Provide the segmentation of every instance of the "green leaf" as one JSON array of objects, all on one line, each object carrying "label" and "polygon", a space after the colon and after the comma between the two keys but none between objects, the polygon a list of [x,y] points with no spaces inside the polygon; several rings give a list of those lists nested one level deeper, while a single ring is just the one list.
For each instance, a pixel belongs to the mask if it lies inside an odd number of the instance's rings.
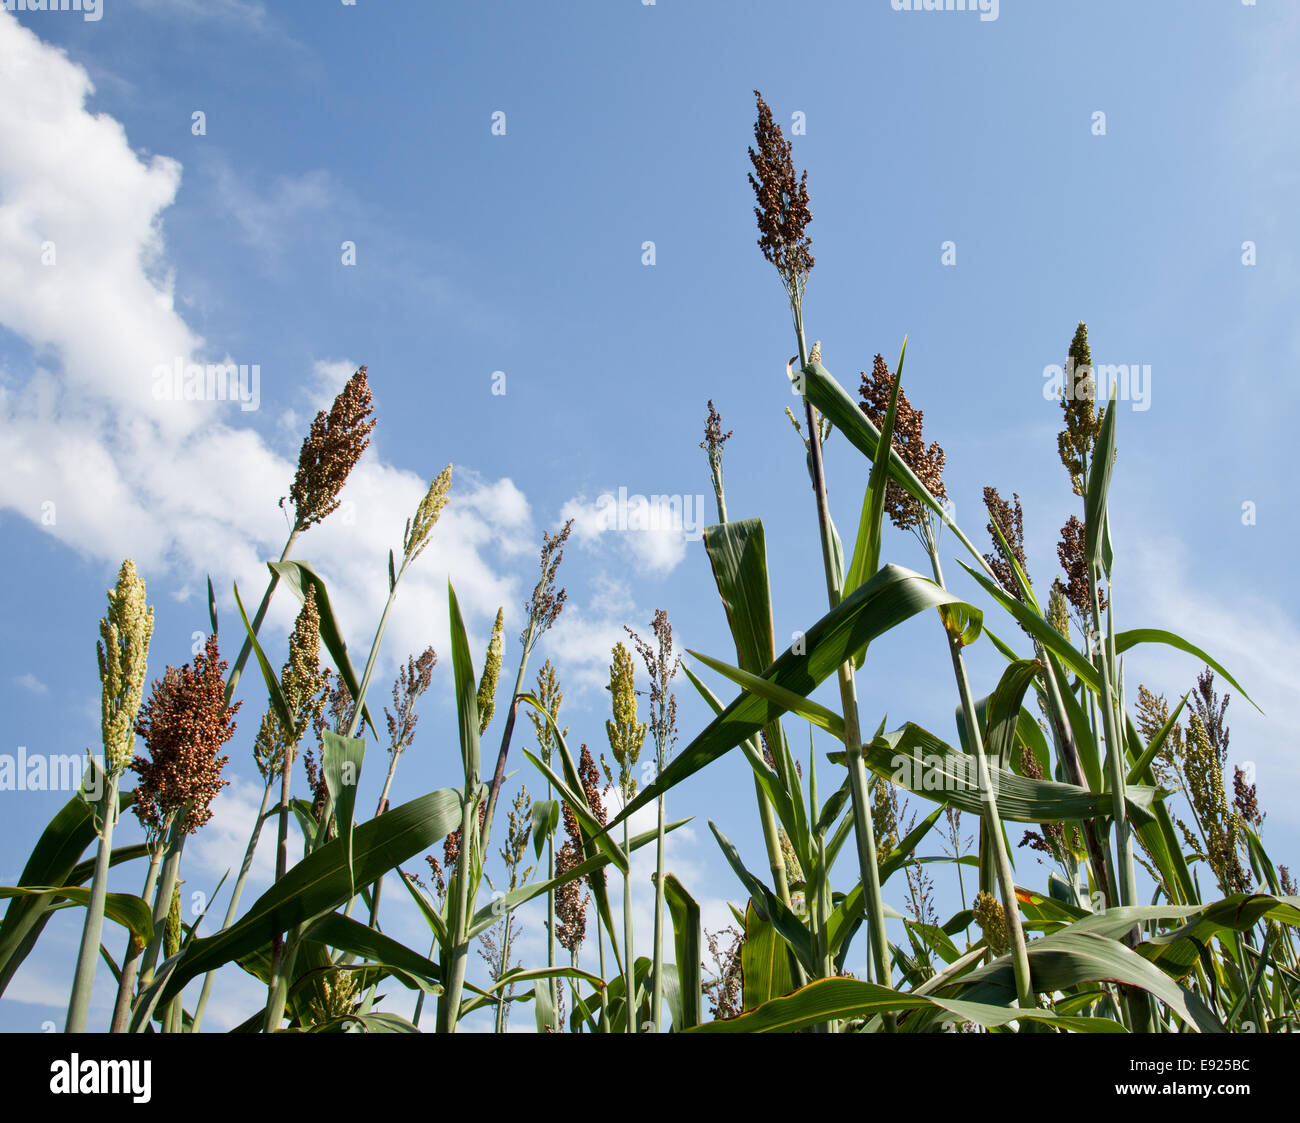
[{"label": "green leaf", "polygon": [[865,981],[843,978],[824,978],[811,983],[786,997],[776,999],[738,1018],[708,1023],[691,1031],[699,1033],[756,1033],[789,1032],[830,1021],[863,1019],[885,1013],[924,1009],[951,1015],[957,1020],[993,1027],[1026,1020],[1045,1022],[1077,1032],[1126,1032],[1118,1023],[1099,1018],[1066,1017],[1047,1010],[1023,1010],[1013,1007],[902,993]]},{"label": "green leaf", "polygon": [[[1095,446],[1085,501],[1085,556],[1089,566],[1102,566],[1105,538],[1103,532],[1107,519],[1107,502],[1115,455],[1116,386],[1112,386],[1109,404],[1105,410],[1099,435]],[[1109,575],[1110,567],[1108,560],[1105,569]]]},{"label": "green leaf", "polygon": [[286,738],[296,741],[298,732],[297,725],[290,713],[279,682],[264,652],[250,623],[235,583],[234,588],[235,601],[263,675],[271,702]]},{"label": "green leaf", "polygon": [[349,877],[347,857],[340,840],[335,839],[318,848],[292,868],[251,906],[246,914],[225,931],[193,941],[179,956],[180,963],[161,999],[166,1003],[192,978],[259,949],[287,930],[341,906],[352,896],[352,884],[371,884],[402,862],[433,846],[461,824],[461,793],[453,789],[441,789],[397,807],[356,827],[353,837],[353,877]]},{"label": "green leaf", "polygon": [[681,997],[681,1017],[674,1027],[678,1031],[698,1024],[701,1020],[702,994],[701,963],[701,913],[699,905],[690,895],[675,875],[668,873],[664,882],[664,896],[670,912],[674,931],[678,989]]},{"label": "green leaf", "polygon": [[[883,530],[884,503],[889,465],[889,457],[874,456],[864,497],[858,533],[853,556],[842,592],[846,596],[865,583],[879,568]],[[879,435],[879,445],[891,449],[906,348],[905,336],[897,365],[889,402]]]},{"label": "green leaf", "polygon": [[747,519],[707,527],[703,535],[703,540],[742,668],[756,673],[767,667],[775,656],[772,615],[764,530],[760,519]]},{"label": "green leaf", "polygon": [[449,948],[450,938],[444,919],[424,893],[415,882],[413,876],[399,869],[399,876],[416,902],[434,934],[439,947],[445,950]]},{"label": "green leaf", "polygon": [[352,847],[356,796],[365,750],[365,741],[361,738],[347,738],[326,729],[322,734],[322,769],[333,804],[338,833],[346,854],[351,895],[355,893],[355,884],[352,878]]},{"label": "green leaf", "polygon": [[559,1031],[554,1008],[551,1000],[550,987],[546,980],[539,979],[534,985],[534,996],[535,1002],[534,1009],[538,1034]]},{"label": "green leaf", "polygon": [[688,649],[688,654],[742,687],[746,692],[774,703],[786,711],[794,713],[830,733],[843,743],[844,737],[844,722],[842,717],[825,707],[793,691],[784,688],[768,680],[727,664],[704,654]]},{"label": "green leaf", "polygon": [[218,621],[217,608],[214,589],[211,578],[209,575],[207,581],[208,605],[211,629],[211,633],[215,636],[218,632]]},{"label": "green leaf", "polygon": [[[1074,931],[1072,927],[1029,943],[1027,949],[1030,962],[1033,990],[1038,993],[1052,993],[1094,981],[1107,980],[1143,989],[1163,1002],[1191,1028],[1204,1032],[1223,1032],[1223,1027],[1200,998],[1181,987],[1141,955],[1114,939],[1088,931]],[[1015,995],[1015,981],[1010,957],[1005,956],[993,963],[972,972],[958,984],[961,997],[983,1002],[1011,1002]]]},{"label": "green leaf", "polygon": [[[817,622],[806,633],[801,644],[784,652],[762,675],[763,679],[806,698],[815,688],[862,647],[899,624],[926,609],[959,600],[922,576],[890,564]],[[779,704],[747,692],[734,700],[668,765],[656,780],[641,791],[610,823],[611,827],[660,796],[781,716],[784,711]]]},{"label": "green leaf", "polygon": [[[978,815],[985,806],[973,757],[952,747],[919,726],[908,722],[902,729],[876,738],[868,748],[864,763],[877,774],[922,797]],[[1075,821],[1103,816],[1114,803],[1108,793],[1095,794],[1077,786],[1044,780],[1035,780],[989,766],[999,817],[1013,822],[1036,823]],[[1126,789],[1129,813],[1136,825],[1152,822],[1151,807],[1156,791],[1150,787],[1131,786]]]},{"label": "green leaf", "polygon": [[761,917],[751,901],[746,906],[744,929],[745,935],[741,950],[744,1010],[751,1010],[773,999],[790,993],[794,988],[787,946],[770,923]]},{"label": "green leaf", "polygon": [[808,930],[794,913],[777,898],[775,893],[745,867],[735,847],[710,819],[708,824],[729,864],[749,893],[760,916],[772,924],[807,971],[814,974],[818,969],[817,956]]},{"label": "green leaf", "polygon": [[492,994],[507,987],[516,982],[555,978],[568,978],[585,981],[598,989],[605,987],[605,981],[595,974],[572,967],[551,967],[549,968],[514,968],[502,974],[500,978],[487,988],[486,994]]},{"label": "green leaf", "polygon": [[[82,778],[82,788],[53,817],[34,846],[18,879],[18,887],[56,887],[79,884],[88,879],[93,871],[93,860],[82,873],[78,864],[82,854],[97,839],[92,810],[83,793],[102,789],[103,770],[91,757]],[[0,995],[35,944],[57,903],[49,896],[20,896],[11,900],[0,923]],[[142,849],[133,847],[115,849],[110,859],[113,865],[140,855]],[[134,801],[134,792],[118,794],[119,814],[123,813]]]},{"label": "green leaf", "polygon": [[[107,893],[105,903],[105,916],[126,927],[136,942],[143,946],[153,934],[154,928],[151,906],[140,897],[122,893]],[[66,900],[82,907],[88,906],[92,891],[83,887],[66,885],[61,887],[0,887],[0,899],[27,897],[48,897],[55,901]]]},{"label": "green leaf", "polygon": [[947,633],[963,647],[972,645],[980,636],[983,626],[983,611],[968,604],[950,604],[940,606],[938,611]]},{"label": "green leaf", "polygon": [[554,800],[540,800],[532,803],[530,831],[536,857],[539,859],[547,838],[551,837],[558,827],[561,814],[561,802]]},{"label": "green leaf", "polygon": [[1024,695],[1043,666],[1036,660],[1021,660],[1010,665],[1004,672],[988,703],[986,721],[985,748],[990,761],[1001,761],[1001,766],[1006,770],[1014,759],[1014,750],[1020,725]]},{"label": "green leaf", "polygon": [[990,596],[1006,609],[1030,634],[1036,638],[1066,666],[1072,670],[1095,692],[1100,692],[1100,682],[1095,667],[1058,632],[1038,614],[1004,591],[1001,587],[973,568],[960,561],[957,563],[978,582]]},{"label": "green leaf", "polygon": [[441,984],[442,974],[440,965],[384,934],[338,912],[330,912],[310,925],[304,936],[341,951],[347,952],[400,971],[395,977],[410,987],[414,982],[403,976],[409,976],[429,984]]},{"label": "green leaf", "polygon": [[466,790],[470,790],[478,782],[480,766],[480,723],[477,700],[477,687],[466,632],[456,596],[449,582],[448,587],[451,639],[461,751]]},{"label": "green leaf", "polygon": [[1169,646],[1195,656],[1199,660],[1212,668],[1244,696],[1259,713],[1264,713],[1232,675],[1220,664],[1200,648],[1174,633],[1165,630],[1148,628],[1131,630],[1117,633],[1115,637],[1116,654],[1121,654],[1140,644],[1147,643],[1155,643]]}]

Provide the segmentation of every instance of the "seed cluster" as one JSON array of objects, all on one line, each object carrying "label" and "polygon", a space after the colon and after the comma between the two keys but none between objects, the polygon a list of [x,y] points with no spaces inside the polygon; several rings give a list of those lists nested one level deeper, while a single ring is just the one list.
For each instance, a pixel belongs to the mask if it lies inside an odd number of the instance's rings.
[{"label": "seed cluster", "polygon": [[1005,955],[1009,948],[1005,910],[1001,904],[993,894],[981,892],[976,897],[973,903],[974,918],[982,933],[989,948],[995,956]]},{"label": "seed cluster", "polygon": [[498,609],[485,658],[484,665],[477,692],[477,707],[479,715],[480,736],[486,731],[494,712],[496,694],[501,670],[503,647],[503,628],[504,624],[503,609]]},{"label": "seed cluster", "polygon": [[[983,492],[985,504],[990,516],[988,531],[994,547],[994,554],[984,556],[1004,590],[1018,599],[1022,599],[1012,563],[1013,558],[1027,578],[1028,570],[1024,546],[1023,514],[1018,494],[1013,492],[1013,503],[1009,504],[1002,499],[997,489],[992,487],[985,487]],[[999,539],[997,531],[1001,532],[1005,545]]]},{"label": "seed cluster", "polygon": [[224,673],[228,664],[220,658],[216,635],[211,635],[191,666],[168,667],[162,679],[154,681],[153,690],[136,723],[136,732],[145,740],[150,756],[134,758],[131,767],[139,776],[134,809],[151,840],[161,840],[174,816],[177,829],[192,834],[211,818],[210,804],[227,781],[220,776],[228,757],[217,754],[235,732],[234,715],[242,703],[226,706]]},{"label": "seed cluster", "polygon": [[757,118],[754,129],[757,151],[753,146],[748,149],[753,171],[748,177],[757,199],[755,210],[760,236],[758,244],[765,258],[777,269],[793,301],[800,300],[814,261],[805,227],[811,222],[806,170],[797,179],[792,160],[792,146],[774,120],[769,107],[756,89]]},{"label": "seed cluster", "polygon": [[1068,352],[1067,369],[1073,373],[1073,392],[1062,393],[1065,428],[1058,434],[1058,448],[1061,460],[1070,475],[1075,493],[1082,497],[1085,493],[1084,476],[1087,462],[1094,450],[1104,417],[1104,408],[1099,410],[1095,407],[1096,388],[1086,324],[1080,320]]},{"label": "seed cluster", "polygon": [[447,501],[452,479],[452,467],[449,463],[438,476],[433,479],[415,514],[406,524],[403,541],[403,566],[412,563],[424,549]]},{"label": "seed cluster", "polygon": [[101,726],[106,772],[110,775],[120,774],[128,765],[134,744],[133,733],[144,689],[148,651],[153,631],[153,609],[147,605],[145,586],[130,558],[122,563],[115,588],[107,593],[109,612],[100,622],[100,641],[96,644],[102,690],[101,707]]},{"label": "seed cluster", "polygon": [[338,496],[352,470],[369,444],[369,435],[377,422],[371,417],[373,402],[367,379],[367,368],[363,365],[355,372],[335,399],[329,412],[319,411],[300,450],[299,463],[289,494],[295,513],[294,529],[300,532],[321,521],[340,506]]},{"label": "seed cluster", "polygon": [[[915,409],[910,405],[905,392],[899,390],[891,445],[936,501],[941,503],[948,498],[942,475],[946,458],[943,448],[936,442],[925,445],[923,430],[923,411]],[[894,386],[894,378],[881,354],[876,354],[871,375],[861,372],[860,408],[878,429],[883,425]],[[917,500],[902,487],[890,480],[886,487],[885,508],[895,526],[901,529],[916,527],[922,519],[922,509]]]},{"label": "seed cluster", "polygon": [[544,542],[540,559],[541,575],[525,608],[525,615],[528,623],[521,639],[521,646],[528,651],[539,637],[553,625],[558,618],[566,602],[567,594],[565,588],[555,589],[555,579],[563,557],[563,548],[571,533],[573,520],[569,519],[555,536],[544,531]]},{"label": "seed cluster", "polygon": [[290,635],[288,660],[282,670],[280,684],[289,714],[296,724],[294,729],[286,730],[272,707],[263,714],[254,747],[254,759],[264,778],[280,772],[287,751],[291,763],[307,730],[319,721],[327,703],[329,692],[329,671],[320,666],[319,613],[314,596],[307,596]]},{"label": "seed cluster", "polygon": [[[1086,548],[1086,529],[1082,521],[1075,515],[1071,515],[1061,532],[1061,538],[1057,548],[1058,558],[1067,579],[1064,588],[1064,594],[1069,603],[1086,619],[1090,619],[1091,609],[1089,575]],[[1104,611],[1108,605],[1105,591],[1098,587],[1099,610]]]},{"label": "seed cluster", "polygon": [[400,668],[392,692],[395,714],[384,708],[390,744],[389,752],[393,754],[401,753],[412,743],[418,719],[414,705],[430,685],[432,671],[438,659],[434,650],[430,645],[418,658],[410,656],[405,667]]},{"label": "seed cluster", "polygon": [[635,673],[632,658],[626,647],[620,642],[613,647],[609,688],[612,700],[612,720],[606,720],[607,737],[617,768],[617,778],[602,755],[600,763],[610,784],[617,783],[625,803],[635,795],[637,786],[635,769],[648,729],[646,724],[638,721],[635,685]]}]

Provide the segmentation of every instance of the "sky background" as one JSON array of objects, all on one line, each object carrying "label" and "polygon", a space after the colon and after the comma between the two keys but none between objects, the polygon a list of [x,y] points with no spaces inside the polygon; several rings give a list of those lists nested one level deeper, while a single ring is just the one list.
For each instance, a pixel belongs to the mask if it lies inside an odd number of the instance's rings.
[{"label": "sky background", "polygon": [[[851,393],[878,351],[892,364],[907,333],[906,390],[947,454],[946,481],[960,524],[985,549],[983,485],[1022,497],[1031,576],[1050,585],[1060,525],[1079,508],[1055,453],[1060,408],[1043,397],[1044,368],[1062,363],[1077,321],[1087,321],[1095,361],[1151,366],[1149,409],[1120,403],[1112,511],[1119,627],[1172,627],[1220,658],[1268,716],[1232,692],[1230,763],[1254,765],[1274,859],[1294,865],[1300,846],[1294,523],[1297,333],[1300,8],[1277,0],[1067,4],[1002,0],[996,21],[972,13],[894,12],[888,0],[791,6],[766,0],[444,4],[107,0],[100,21],[65,12],[0,13],[0,519],[7,563],[0,587],[0,698],[8,732],[0,753],[69,753],[99,744],[98,620],[123,557],[136,559],[157,614],[149,673],[186,662],[207,621],[205,578],[217,587],[224,640],[236,619],[231,584],[255,600],[287,531],[281,509],[306,427],[357,366],[367,363],[379,425],[337,513],[296,548],[324,574],[352,652],[366,652],[386,593],[385,558],[436,472],[454,464],[452,501],[399,597],[371,699],[384,699],[398,663],[432,643],[440,656],[417,735],[397,774],[397,800],[458,781],[445,582],[455,583],[478,666],[499,604],[506,610],[508,683],[543,530],[576,519],[561,575],[569,603],[533,659],[558,666],[572,742],[603,749],[609,653],[626,623],[646,635],[655,609],[667,609],[679,645],[731,660],[734,648],[694,527],[624,532],[601,523],[596,502],[606,492],[686,497],[713,510],[701,432],[709,398],[724,417],[729,515],[765,520],[778,644],[826,611],[816,520],[783,368],[794,347],[783,289],[756,247],[747,156],[757,87],[787,130],[803,114],[793,158],[809,171],[815,263],[804,312],[827,366]],[[669,861],[718,929],[744,897],[706,828],[711,817],[756,869],[764,859],[747,766],[728,756],[671,795],[670,815],[694,820],[669,841]],[[953,740],[955,695],[938,621],[926,613],[875,644],[859,684],[864,726],[913,720]],[[186,849],[185,892],[206,892],[241,857],[260,792],[250,746],[265,699],[250,674],[215,819]],[[62,1025],[82,914],[63,911],[0,1002],[0,1030]],[[259,365],[260,406],[155,401],[151,371],[175,359]],[[0,791],[0,883],[12,884],[41,829],[69,794]],[[832,510],[849,549],[869,465],[837,435],[826,448]],[[1200,668],[1190,656],[1148,647],[1128,657],[1127,682],[1181,696]],[[260,1007],[265,989],[232,967],[212,1000],[206,1026],[227,1029]],[[281,664],[294,603],[279,596],[263,633],[272,663]],[[680,679],[680,748],[705,725],[706,709]],[[993,688],[1000,662],[986,641],[970,651],[977,695]],[[424,922],[394,907],[386,930],[424,951]],[[890,529],[886,559],[924,570],[917,542]],[[524,915],[523,961],[545,958],[537,911]],[[651,895],[645,859],[633,892],[647,948]],[[359,805],[377,795],[386,760],[372,745]],[[101,965],[91,1021],[107,1021],[112,981]],[[1018,880],[1041,887],[1049,871],[1018,850]],[[246,903],[268,883],[272,848],[262,847]],[[951,536],[944,559],[953,587],[978,598],[959,570]],[[118,869],[112,888],[139,892],[140,863]],[[942,916],[956,908],[951,875],[938,874]],[[847,966],[865,971],[864,939]],[[117,840],[140,836],[129,816]]]}]

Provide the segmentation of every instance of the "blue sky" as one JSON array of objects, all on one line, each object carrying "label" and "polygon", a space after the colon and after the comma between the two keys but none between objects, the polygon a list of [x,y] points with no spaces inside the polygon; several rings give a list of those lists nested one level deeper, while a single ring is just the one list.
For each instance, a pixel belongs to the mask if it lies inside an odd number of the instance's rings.
[{"label": "blue sky", "polygon": [[[602,531],[594,506],[606,492],[712,498],[700,439],[708,398],[735,432],[725,463],[731,517],[762,516],[767,528],[778,640],[813,622],[825,608],[814,512],[782,367],[793,346],[783,291],[756,248],[747,157],[757,87],[786,128],[803,113],[794,160],[809,169],[815,257],[805,316],[828,367],[851,392],[878,350],[892,362],[908,334],[907,391],[948,454],[946,477],[960,523],[984,546],[981,487],[1021,494],[1033,578],[1050,583],[1059,527],[1076,507],[1054,449],[1060,409],[1043,397],[1044,368],[1062,362],[1077,320],[1087,320],[1096,361],[1151,366],[1149,409],[1122,402],[1112,502],[1120,627],[1172,626],[1222,659],[1263,707],[1266,720],[1234,696],[1232,762],[1255,765],[1275,858],[1297,854],[1297,612],[1290,596],[1297,343],[1297,11],[1280,3],[1049,4],[1004,0],[994,21],[974,13],[895,12],[889,3],[594,2],[394,5],[206,0],[106,0],[103,15],[0,11],[0,456],[0,522],[9,561],[0,597],[0,691],[13,752],[72,753],[98,741],[97,622],[122,557],[137,559],[157,614],[150,673],[191,658],[192,633],[206,627],[205,576],[219,587],[224,632],[234,614],[231,581],[253,598],[286,533],[280,509],[307,423],[357,365],[368,364],[380,424],[340,517],[307,534],[297,552],[325,573],[353,650],[366,650],[383,599],[385,557],[433,474],[455,465],[454,500],[400,599],[379,676],[431,642],[441,656],[417,741],[398,771],[399,796],[456,781],[445,582],[454,581],[480,654],[498,604],[517,637],[542,531],[577,518],[562,574],[570,605],[538,654],[559,666],[573,740],[602,747],[608,653],[626,623],[646,633],[655,608],[668,609],[680,645],[728,658],[732,649],[702,546],[688,534]],[[746,767],[728,758],[672,796],[672,814],[696,816],[669,854],[716,928],[742,895],[704,826],[710,817],[760,866],[761,845]],[[937,625],[927,616],[875,646],[860,685],[865,725],[912,720],[952,737],[954,694]],[[249,751],[262,697],[249,689],[215,822],[187,851],[187,890],[207,890],[242,851],[256,794]],[[80,925],[72,910],[59,917],[0,1005],[0,1029],[32,1029],[62,1016]],[[260,407],[153,401],[149,372],[176,356],[259,366]],[[0,792],[0,882],[12,883],[36,835],[67,794]],[[850,537],[868,466],[839,436],[826,449],[833,511]],[[1199,668],[1190,658],[1156,649],[1129,660],[1128,679],[1181,695]],[[213,1029],[256,1009],[257,990],[235,977]],[[926,563],[912,537],[891,532],[886,556],[918,570]],[[278,665],[291,612],[287,597],[272,611],[267,642]],[[998,663],[984,643],[971,653],[978,694],[992,688]],[[683,681],[681,744],[706,721]],[[392,932],[418,945],[422,922],[393,913]],[[537,960],[542,929],[531,919],[522,954]],[[1022,850],[1021,880],[1045,878]],[[139,891],[131,868],[113,886]]]}]

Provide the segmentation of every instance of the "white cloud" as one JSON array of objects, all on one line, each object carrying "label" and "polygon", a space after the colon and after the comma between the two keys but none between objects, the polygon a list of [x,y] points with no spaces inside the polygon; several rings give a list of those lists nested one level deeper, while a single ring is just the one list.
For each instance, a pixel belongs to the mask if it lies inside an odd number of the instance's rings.
[{"label": "white cloud", "polygon": [[49,689],[47,685],[37,678],[34,674],[28,672],[14,678],[14,680],[17,684],[26,690],[34,694],[47,694]]},{"label": "white cloud", "polygon": [[[152,373],[159,364],[207,362],[222,354],[195,334],[174,308],[160,220],[181,186],[181,166],[172,158],[137,156],[119,122],[84,108],[92,87],[84,69],[0,11],[0,53],[9,63],[0,76],[0,151],[0,289],[6,292],[0,323],[32,348],[29,369],[0,374],[0,459],[10,467],[0,480],[0,506],[18,512],[76,551],[113,567],[132,556],[147,578],[165,575],[176,580],[182,597],[200,589],[211,572],[224,620],[233,609],[232,577],[247,603],[259,599],[266,577],[264,559],[280,555],[287,529],[278,503],[292,480],[298,447],[287,457],[243,424],[247,417],[234,402],[156,400]],[[528,500],[511,480],[487,480],[457,469],[450,502],[429,546],[403,582],[401,611],[391,617],[384,656],[389,663],[432,642],[446,649],[446,580],[451,575],[470,625],[523,601],[518,582],[497,566],[535,548]],[[345,508],[303,536],[296,556],[309,558],[326,579],[345,633],[363,657],[387,593],[387,546],[400,547],[402,530],[441,464],[424,465],[419,475],[382,461],[375,441],[341,493]],[[318,360],[303,397],[313,413],[352,370],[349,360]],[[311,178],[283,189],[275,205],[323,199],[324,183]],[[284,626],[296,610],[290,597],[277,597],[270,624]],[[255,234],[266,216],[244,207],[247,228]]]},{"label": "white cloud", "polygon": [[711,515],[703,496],[647,495],[631,493],[621,486],[617,492],[605,492],[592,501],[581,495],[568,499],[561,512],[561,519],[574,519],[573,535],[576,541],[593,550],[609,549],[607,543],[613,541],[615,551],[644,573],[663,576],[670,572],[685,559],[689,542],[698,540]]},{"label": "white cloud", "polygon": [[[1190,552],[1177,538],[1155,538],[1127,534],[1122,588],[1133,590],[1120,605],[1120,627],[1159,627],[1179,634],[1212,656],[1235,677],[1264,712],[1262,716],[1229,684],[1217,677],[1217,690],[1233,695],[1227,719],[1231,732],[1229,764],[1254,763],[1262,804],[1270,819],[1300,827],[1300,807],[1285,795],[1300,786],[1300,762],[1292,749],[1300,735],[1295,703],[1300,696],[1300,667],[1294,654],[1300,647],[1300,626],[1290,609],[1258,591],[1224,582],[1214,592],[1190,573]],[[1125,656],[1127,688],[1135,697],[1139,681],[1173,698],[1191,688],[1203,666],[1195,657],[1168,647],[1144,645]]]}]

